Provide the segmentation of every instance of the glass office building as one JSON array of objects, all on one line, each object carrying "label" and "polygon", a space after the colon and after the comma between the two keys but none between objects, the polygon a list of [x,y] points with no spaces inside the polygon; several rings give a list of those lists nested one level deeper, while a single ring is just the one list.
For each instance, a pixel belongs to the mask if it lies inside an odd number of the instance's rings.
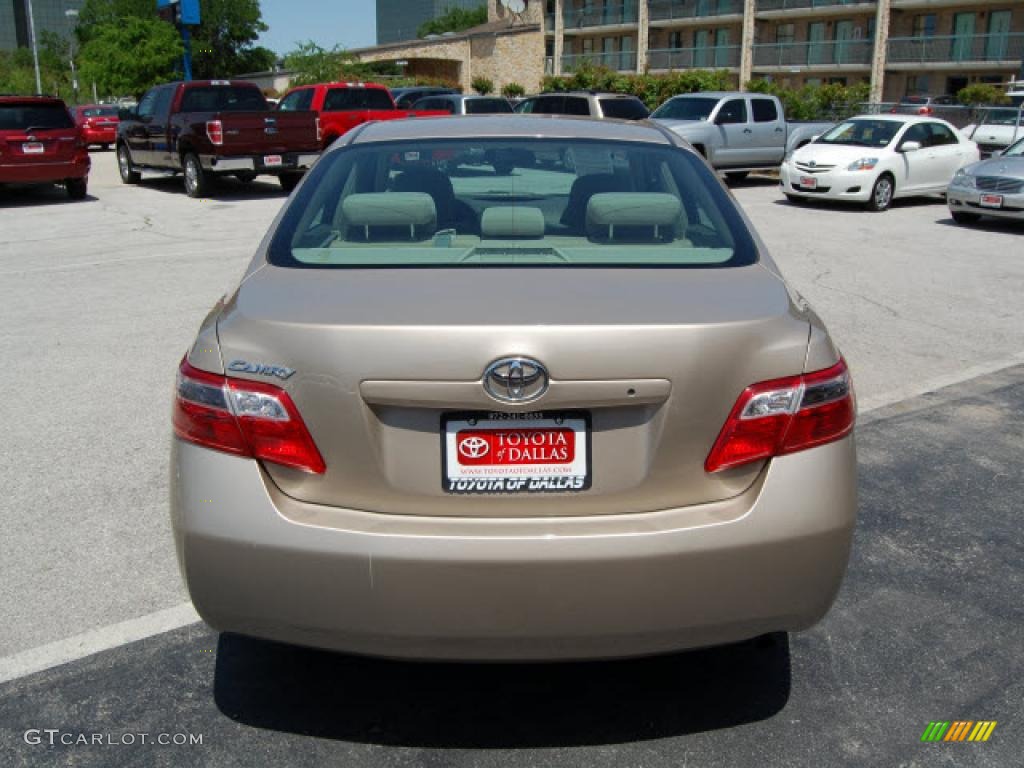
[{"label": "glass office building", "polygon": [[[42,32],[47,31],[65,37],[70,35],[75,25],[75,20],[66,16],[66,10],[80,10],[85,0],[31,0],[33,17],[37,40],[42,41]],[[30,47],[28,15],[26,0],[0,0],[0,50],[12,50],[19,47]]]},{"label": "glass office building", "polygon": [[484,4],[485,0],[376,0],[376,18],[377,44],[384,44],[414,39],[417,37],[417,30],[425,22],[443,15],[452,8],[474,9]]}]

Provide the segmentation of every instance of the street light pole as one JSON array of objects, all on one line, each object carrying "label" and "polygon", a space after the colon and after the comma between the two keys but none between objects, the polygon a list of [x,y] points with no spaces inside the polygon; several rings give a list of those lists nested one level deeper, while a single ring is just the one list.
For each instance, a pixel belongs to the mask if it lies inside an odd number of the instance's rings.
[{"label": "street light pole", "polygon": [[[72,79],[72,85],[75,103],[77,103],[79,90],[77,77],[75,69],[74,56],[74,28],[72,28],[69,38],[69,57]],[[76,9],[67,9],[65,12],[65,18],[77,20],[80,12]]]},{"label": "street light pole", "polygon": [[42,92],[37,43],[34,25],[33,9],[31,0],[25,0],[25,4],[27,11],[31,44],[33,57],[36,85],[36,92],[41,94]]}]

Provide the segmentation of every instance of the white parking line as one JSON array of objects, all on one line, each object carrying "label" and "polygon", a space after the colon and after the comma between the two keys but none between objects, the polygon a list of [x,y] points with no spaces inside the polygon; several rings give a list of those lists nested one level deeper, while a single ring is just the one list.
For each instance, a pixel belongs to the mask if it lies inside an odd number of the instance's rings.
[{"label": "white parking line", "polygon": [[[0,684],[84,658],[88,656],[201,621],[190,602],[111,625],[95,629],[58,641],[0,658]],[[886,394],[862,399],[858,411],[863,414],[931,392],[1018,365],[1024,364],[1024,351],[1005,358],[973,366],[957,373],[942,376],[923,382],[919,382]]]},{"label": "white parking line", "polygon": [[0,659],[0,683],[6,682],[86,657],[104,651],[194,623],[201,620],[190,602],[135,618],[92,630],[61,640],[14,654]]}]

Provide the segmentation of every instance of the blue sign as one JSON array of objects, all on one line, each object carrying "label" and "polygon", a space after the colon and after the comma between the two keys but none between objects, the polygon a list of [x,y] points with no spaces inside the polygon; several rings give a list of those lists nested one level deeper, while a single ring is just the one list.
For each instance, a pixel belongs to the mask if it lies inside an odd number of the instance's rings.
[{"label": "blue sign", "polygon": [[171,7],[176,7],[176,20],[179,25],[199,25],[201,21],[200,12],[200,0],[156,0],[157,9],[161,9]]}]

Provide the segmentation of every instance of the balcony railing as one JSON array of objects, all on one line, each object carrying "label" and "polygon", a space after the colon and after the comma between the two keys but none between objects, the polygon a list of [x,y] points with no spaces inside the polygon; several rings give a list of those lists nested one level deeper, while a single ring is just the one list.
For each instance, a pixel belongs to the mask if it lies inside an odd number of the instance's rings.
[{"label": "balcony railing", "polygon": [[584,63],[620,71],[636,71],[636,52],[615,52],[613,53],[591,53],[562,55],[562,73],[572,73]]},{"label": "balcony railing", "polygon": [[566,6],[563,11],[563,19],[564,27],[568,30],[589,27],[637,23],[638,19],[638,5],[635,1],[624,3],[589,4],[576,8]]},{"label": "balcony railing", "polygon": [[851,5],[874,4],[874,0],[757,0],[756,11],[794,10],[801,9],[814,9],[826,7]]},{"label": "balcony railing", "polygon": [[764,44],[754,44],[753,49],[753,63],[755,67],[766,67],[773,66],[784,67],[807,66],[862,65],[870,64],[872,55],[873,42],[868,40],[845,40],[841,41],[795,42]]},{"label": "balcony railing", "polygon": [[698,68],[734,68],[739,66],[740,58],[740,46],[736,45],[710,47],[654,49],[648,51],[647,63],[650,69],[661,70],[687,69]]},{"label": "balcony railing", "polygon": [[912,37],[890,38],[888,45],[888,63],[978,62],[999,61],[1009,61],[1020,62],[1024,53],[1024,33],[1016,33]]},{"label": "balcony railing", "polygon": [[676,20],[685,20],[734,14],[742,15],[744,11],[744,0],[649,0],[649,17],[651,21]]}]

